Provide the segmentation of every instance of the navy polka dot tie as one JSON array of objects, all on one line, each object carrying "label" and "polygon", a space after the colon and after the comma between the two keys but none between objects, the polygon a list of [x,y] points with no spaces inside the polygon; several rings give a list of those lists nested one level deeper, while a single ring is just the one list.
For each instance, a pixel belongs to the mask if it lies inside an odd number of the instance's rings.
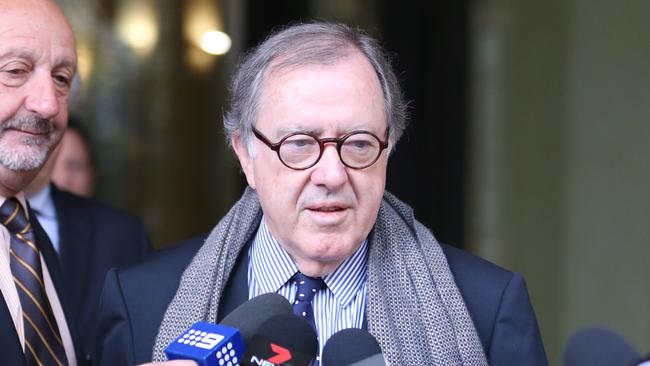
[{"label": "navy polka dot tie", "polygon": [[317,278],[307,276],[298,271],[293,277],[297,288],[295,299],[293,306],[293,310],[295,314],[303,317],[307,320],[317,334],[317,331],[314,318],[314,314],[312,305],[312,301],[316,292],[326,287],[326,285],[321,277]]}]

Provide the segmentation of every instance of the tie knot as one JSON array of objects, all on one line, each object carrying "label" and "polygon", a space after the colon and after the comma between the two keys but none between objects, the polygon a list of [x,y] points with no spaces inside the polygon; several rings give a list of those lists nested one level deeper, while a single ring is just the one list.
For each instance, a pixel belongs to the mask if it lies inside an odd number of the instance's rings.
[{"label": "tie knot", "polygon": [[326,285],[322,278],[318,277],[319,278],[310,277],[305,275],[298,271],[293,278],[297,286],[297,290],[296,301],[306,301],[311,302],[316,292],[326,287]]},{"label": "tie knot", "polygon": [[13,234],[21,233],[22,234],[29,230],[29,223],[23,208],[16,198],[11,198],[5,199],[5,201],[0,208],[0,220],[5,227]]}]

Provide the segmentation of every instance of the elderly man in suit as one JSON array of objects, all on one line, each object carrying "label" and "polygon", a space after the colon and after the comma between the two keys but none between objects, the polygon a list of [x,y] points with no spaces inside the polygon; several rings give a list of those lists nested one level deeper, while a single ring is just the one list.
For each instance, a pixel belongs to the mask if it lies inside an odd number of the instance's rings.
[{"label": "elderly man in suit", "polygon": [[47,237],[27,208],[23,191],[39,170],[60,140],[67,122],[67,112],[71,83],[76,72],[77,60],[73,33],[61,10],[50,0],[0,0],[0,223],[0,285],[3,300],[0,305],[0,356],[4,365],[78,365],[76,338],[71,310],[62,284],[63,280],[55,253]]},{"label": "elderly man in suit", "polygon": [[[100,361],[106,365],[165,360],[163,349],[196,320],[219,321],[234,307],[252,297],[273,291],[286,297],[317,331],[320,350],[332,334],[349,327],[365,328],[376,337],[386,358],[393,365],[543,365],[547,363],[534,312],[522,277],[462,251],[437,242],[432,233],[415,219],[411,208],[385,190],[388,155],[405,129],[405,104],[394,73],[384,53],[370,36],[341,24],[315,23],[290,26],[269,37],[249,54],[236,71],[231,88],[231,107],[223,123],[250,187],[204,241],[198,240],[155,257],[139,267],[108,273],[100,319]],[[313,293],[312,299],[300,298],[297,294]]]}]

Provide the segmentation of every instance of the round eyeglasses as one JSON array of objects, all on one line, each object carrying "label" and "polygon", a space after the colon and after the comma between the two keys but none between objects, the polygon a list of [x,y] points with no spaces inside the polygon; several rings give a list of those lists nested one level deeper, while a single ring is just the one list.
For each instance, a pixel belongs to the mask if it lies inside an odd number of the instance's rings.
[{"label": "round eyeglasses", "polygon": [[374,164],[379,158],[383,150],[388,147],[388,141],[382,141],[375,135],[366,131],[352,131],[338,138],[319,138],[313,135],[302,132],[293,133],[284,137],[278,143],[272,143],[254,127],[252,131],[256,137],[277,153],[279,159],[286,167],[296,170],[304,170],[316,165],[322,156],[327,143],[335,143],[337,151],[342,163],[346,166],[353,169],[364,169]]}]

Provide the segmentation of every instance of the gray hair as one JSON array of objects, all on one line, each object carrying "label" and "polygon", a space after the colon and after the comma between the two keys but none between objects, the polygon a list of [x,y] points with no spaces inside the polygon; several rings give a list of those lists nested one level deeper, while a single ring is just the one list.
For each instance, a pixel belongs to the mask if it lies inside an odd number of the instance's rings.
[{"label": "gray hair", "polygon": [[366,57],[375,71],[382,89],[389,132],[389,150],[390,152],[401,136],[406,126],[406,104],[396,76],[386,53],[375,40],[362,31],[337,23],[315,22],[289,26],[274,33],[245,56],[233,76],[230,92],[231,96],[230,109],[224,116],[224,127],[228,144],[234,135],[239,135],[248,147],[252,137],[252,129],[259,109],[264,80],[273,71],[282,68],[313,64],[332,64],[349,55],[356,50]]}]

